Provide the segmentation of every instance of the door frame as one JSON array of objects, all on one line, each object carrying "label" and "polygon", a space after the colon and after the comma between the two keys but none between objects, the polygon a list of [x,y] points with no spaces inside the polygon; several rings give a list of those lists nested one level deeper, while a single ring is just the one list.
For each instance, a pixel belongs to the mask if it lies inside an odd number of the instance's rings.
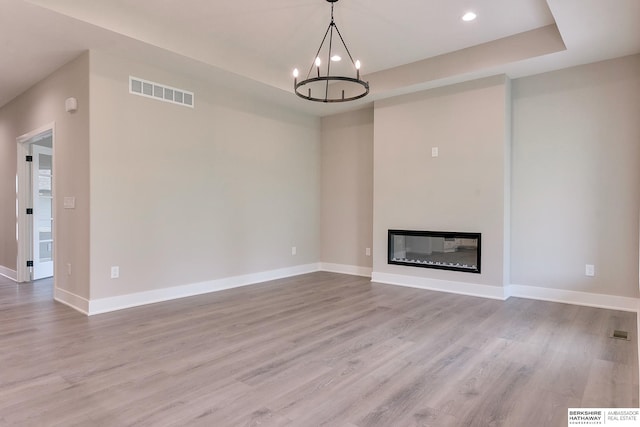
[{"label": "door frame", "polygon": [[[35,137],[43,133],[50,131],[52,135],[52,172],[53,178],[52,194],[56,194],[57,181],[54,177],[57,175],[55,157],[56,148],[55,139],[55,122],[52,122],[20,136],[16,139],[17,145],[17,172],[16,181],[17,201],[17,241],[18,245],[17,262],[17,282],[21,283],[31,281],[31,269],[26,265],[33,252],[32,223],[34,219],[25,213],[31,202],[32,184],[31,169],[24,158],[29,154],[31,141]],[[56,199],[54,196],[52,203],[53,231],[52,229],[53,242],[54,281],[55,279],[55,265],[58,245],[56,235]]]}]

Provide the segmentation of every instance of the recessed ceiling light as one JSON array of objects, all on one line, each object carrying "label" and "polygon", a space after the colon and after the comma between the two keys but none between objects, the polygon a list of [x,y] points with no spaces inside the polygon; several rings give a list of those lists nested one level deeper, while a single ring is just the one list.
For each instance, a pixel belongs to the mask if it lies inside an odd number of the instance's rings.
[{"label": "recessed ceiling light", "polygon": [[341,61],[341,57],[340,56],[336,54],[331,57],[331,61],[332,61],[336,62]]},{"label": "recessed ceiling light", "polygon": [[473,12],[469,11],[462,16],[462,20],[466,22],[472,21],[476,19],[477,15]]}]

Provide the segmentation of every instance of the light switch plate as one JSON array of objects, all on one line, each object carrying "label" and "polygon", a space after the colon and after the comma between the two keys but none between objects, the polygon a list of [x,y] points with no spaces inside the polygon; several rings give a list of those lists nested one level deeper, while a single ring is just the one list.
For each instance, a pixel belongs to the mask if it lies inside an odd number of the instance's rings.
[{"label": "light switch plate", "polygon": [[432,147],[431,152],[432,157],[438,157],[439,155],[439,148],[437,147]]},{"label": "light switch plate", "polygon": [[595,275],[595,269],[594,265],[588,264],[586,264],[585,269],[585,275],[589,277],[594,277]]},{"label": "light switch plate", "polygon": [[75,197],[64,197],[63,203],[65,209],[74,209],[75,207]]}]

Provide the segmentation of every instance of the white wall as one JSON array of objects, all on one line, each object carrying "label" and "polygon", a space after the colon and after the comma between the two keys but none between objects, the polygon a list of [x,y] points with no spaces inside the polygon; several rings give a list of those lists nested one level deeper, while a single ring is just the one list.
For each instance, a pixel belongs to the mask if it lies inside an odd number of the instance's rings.
[{"label": "white wall", "polygon": [[[513,284],[631,297],[638,297],[638,215],[640,208],[640,56],[636,55],[515,80],[513,86],[512,278]],[[595,277],[585,277],[585,264],[595,264]]]},{"label": "white wall", "polygon": [[[62,291],[84,298],[89,298],[89,54],[83,55],[62,67],[51,75],[0,109],[0,265],[15,270],[17,255],[16,226],[16,186],[15,182],[17,151],[16,138],[55,121],[54,164],[54,194],[56,205],[54,226],[55,240],[55,285],[57,292]],[[65,101],[70,96],[78,99],[78,111],[72,114],[65,112]],[[76,200],[75,209],[63,209],[64,196],[74,196]],[[67,263],[72,265],[72,275],[68,274]]]},{"label": "white wall", "polygon": [[[374,139],[374,258],[373,265],[374,273],[385,273],[501,287],[505,285],[505,272],[508,268],[504,242],[508,231],[508,194],[504,193],[508,185],[508,126],[507,119],[509,84],[505,77],[500,76],[384,100],[375,104]],[[475,232],[482,232],[482,274],[476,274],[392,265],[387,264],[387,229]],[[439,157],[431,157],[432,147],[439,147]]]},{"label": "white wall", "polygon": [[[155,290],[319,262],[320,143],[320,119],[282,109],[246,94],[231,91],[222,86],[171,73],[143,64],[91,51],[91,299],[97,299]],[[188,108],[128,94],[129,75],[195,92],[195,109]],[[110,279],[110,266],[120,266],[120,279]],[[297,255],[292,257],[291,246],[297,246]]]},{"label": "white wall", "polygon": [[[319,119],[295,113],[221,86],[94,51],[70,63],[0,110],[0,195],[3,201],[0,211],[0,266],[15,268],[15,137],[55,120],[59,196],[76,196],[76,209],[57,211],[59,246],[56,270],[62,273],[72,262],[73,276],[58,274],[55,285],[65,292],[92,300],[321,262],[370,268],[371,261],[363,251],[373,243],[373,269],[377,272],[488,285],[497,288],[510,283],[536,288],[638,298],[638,217],[640,205],[640,59],[638,55],[515,80],[511,96],[508,80],[496,77],[376,102],[374,113],[365,110]],[[477,231],[483,232],[483,275],[386,265],[387,228]],[[195,110],[129,95],[127,86],[129,73],[196,92]],[[80,107],[76,114],[64,113],[64,98],[77,96]],[[121,279],[109,280],[109,267],[120,265]],[[596,277],[584,277],[585,263],[595,264]],[[89,182],[91,186],[91,245],[89,241]],[[433,146],[439,146],[440,157],[430,157]],[[513,123],[513,154],[509,149]],[[291,256],[291,246],[297,246],[298,255]]]},{"label": "white wall", "polygon": [[363,273],[370,270],[372,266],[372,256],[366,256],[366,248],[372,248],[373,211],[373,108],[346,113],[322,118],[321,178],[321,262],[361,268]]},{"label": "white wall", "polygon": [[[17,155],[16,138],[21,130],[13,129],[13,121],[8,119],[9,114],[8,111],[9,107],[5,106],[0,111],[0,199],[2,202],[0,204],[0,272],[4,271],[14,277],[17,267],[17,250],[16,228],[17,224],[16,209],[16,173],[17,169],[16,162]],[[13,271],[12,275],[9,271]]]}]

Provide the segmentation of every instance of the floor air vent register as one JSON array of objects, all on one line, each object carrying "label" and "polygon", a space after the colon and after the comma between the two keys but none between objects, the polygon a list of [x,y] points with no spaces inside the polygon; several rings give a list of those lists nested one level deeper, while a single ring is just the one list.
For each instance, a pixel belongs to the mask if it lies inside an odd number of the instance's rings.
[{"label": "floor air vent register", "polygon": [[629,334],[627,331],[617,330],[613,330],[610,336],[610,338],[618,339],[623,340],[630,341]]}]

